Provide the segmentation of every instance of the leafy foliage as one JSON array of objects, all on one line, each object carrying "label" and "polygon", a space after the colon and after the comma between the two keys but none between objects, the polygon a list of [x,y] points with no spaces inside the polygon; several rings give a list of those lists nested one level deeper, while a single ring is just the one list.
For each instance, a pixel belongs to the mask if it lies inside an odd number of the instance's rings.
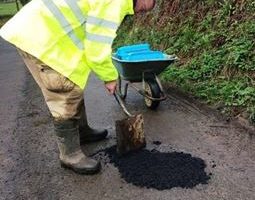
[{"label": "leafy foliage", "polygon": [[[0,0],[0,17],[1,19],[6,16],[6,17],[9,16],[9,17],[13,15],[17,12],[17,5],[15,1],[5,2],[1,2]],[[19,3],[18,5],[20,5]]]},{"label": "leafy foliage", "polygon": [[31,0],[19,0],[20,2],[23,6],[29,2]]}]

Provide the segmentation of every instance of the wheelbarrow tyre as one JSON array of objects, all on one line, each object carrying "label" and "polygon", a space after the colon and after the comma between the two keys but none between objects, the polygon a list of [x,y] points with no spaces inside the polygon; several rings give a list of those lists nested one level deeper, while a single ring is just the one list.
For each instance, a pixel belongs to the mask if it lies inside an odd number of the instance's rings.
[{"label": "wheelbarrow tyre", "polygon": [[[151,97],[156,98],[160,98],[161,91],[156,81],[154,80],[148,80],[146,81],[145,82],[145,90]],[[154,101],[149,99],[145,97],[144,99],[145,103],[145,104],[148,108],[152,110],[156,110],[160,103],[160,101]]]}]

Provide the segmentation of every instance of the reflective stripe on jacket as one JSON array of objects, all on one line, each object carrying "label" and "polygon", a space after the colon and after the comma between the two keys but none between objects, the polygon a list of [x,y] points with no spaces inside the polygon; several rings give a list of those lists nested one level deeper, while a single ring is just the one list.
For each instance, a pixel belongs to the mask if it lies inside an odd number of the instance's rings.
[{"label": "reflective stripe on jacket", "polygon": [[118,27],[126,15],[131,15],[134,13],[133,8],[133,0],[33,0],[24,7],[0,29],[0,36],[24,51],[34,56],[84,89],[91,69],[102,81],[109,81],[117,79],[118,74],[112,63],[111,57],[112,47],[112,42],[116,36],[116,32]]}]

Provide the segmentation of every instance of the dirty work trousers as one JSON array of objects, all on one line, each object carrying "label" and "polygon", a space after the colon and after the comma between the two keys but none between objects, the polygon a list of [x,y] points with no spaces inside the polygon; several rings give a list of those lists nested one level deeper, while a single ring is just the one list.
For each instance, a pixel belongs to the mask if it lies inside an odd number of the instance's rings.
[{"label": "dirty work trousers", "polygon": [[58,121],[61,120],[77,119],[80,121],[81,118],[86,118],[84,101],[83,96],[83,91],[81,88],[65,77],[40,61],[31,55],[25,52],[18,49],[18,51],[25,63],[25,64],[31,73],[33,77],[39,86],[43,94],[46,103],[54,119]]}]

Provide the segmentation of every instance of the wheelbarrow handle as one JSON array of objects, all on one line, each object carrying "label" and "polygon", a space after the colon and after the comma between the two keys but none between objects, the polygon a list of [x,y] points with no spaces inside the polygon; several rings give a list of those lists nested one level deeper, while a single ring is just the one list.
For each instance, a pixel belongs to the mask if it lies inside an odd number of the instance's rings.
[{"label": "wheelbarrow handle", "polygon": [[119,98],[119,96],[115,91],[114,96],[115,98],[118,103],[122,109],[125,114],[129,117],[133,117],[133,116],[127,109],[124,103],[124,102],[120,96]]}]

